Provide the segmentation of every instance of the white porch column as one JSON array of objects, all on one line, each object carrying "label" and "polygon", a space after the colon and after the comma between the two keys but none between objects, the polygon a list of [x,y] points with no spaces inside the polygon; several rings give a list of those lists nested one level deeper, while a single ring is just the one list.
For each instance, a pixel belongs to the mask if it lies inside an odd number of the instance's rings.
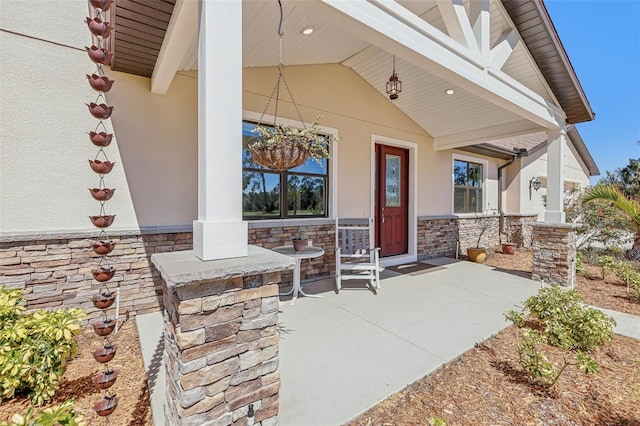
[{"label": "white porch column", "polygon": [[248,256],[248,224],[242,221],[242,204],[241,191],[242,165],[241,161],[242,141],[242,6],[241,0],[225,1],[200,0],[198,67],[198,218],[193,225],[193,246],[195,255],[203,260],[210,260]]},{"label": "white porch column", "polygon": [[547,154],[548,159],[547,166],[547,206],[545,214],[545,223],[565,223],[564,202],[564,159],[566,147],[566,129],[547,130],[548,143]]}]

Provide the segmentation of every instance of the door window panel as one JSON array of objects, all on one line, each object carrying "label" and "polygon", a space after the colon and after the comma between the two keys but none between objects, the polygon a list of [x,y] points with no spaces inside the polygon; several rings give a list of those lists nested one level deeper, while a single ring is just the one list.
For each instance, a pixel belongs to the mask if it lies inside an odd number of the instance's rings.
[{"label": "door window panel", "polygon": [[385,194],[386,200],[385,207],[401,207],[401,157],[396,155],[386,155],[386,183]]}]

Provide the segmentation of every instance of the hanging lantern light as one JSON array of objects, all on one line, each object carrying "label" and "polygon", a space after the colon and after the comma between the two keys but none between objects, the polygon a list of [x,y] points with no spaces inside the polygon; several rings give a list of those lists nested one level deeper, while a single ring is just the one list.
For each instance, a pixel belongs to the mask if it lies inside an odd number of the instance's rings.
[{"label": "hanging lantern light", "polygon": [[395,70],[395,54],[393,57],[393,72],[389,80],[386,84],[386,92],[389,96],[392,101],[398,98],[398,94],[402,91],[402,82],[399,80]]}]

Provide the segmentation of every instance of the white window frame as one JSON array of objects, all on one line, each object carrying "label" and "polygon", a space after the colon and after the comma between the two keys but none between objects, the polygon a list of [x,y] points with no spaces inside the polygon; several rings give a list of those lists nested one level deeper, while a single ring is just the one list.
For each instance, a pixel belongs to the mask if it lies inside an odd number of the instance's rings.
[{"label": "white window frame", "polygon": [[450,193],[451,197],[451,213],[460,217],[473,217],[478,213],[456,213],[454,203],[455,182],[454,169],[456,160],[480,164],[483,166],[482,187],[482,192],[483,196],[482,201],[482,214],[487,214],[488,207],[487,185],[489,161],[483,158],[453,153],[451,163],[451,189]]}]

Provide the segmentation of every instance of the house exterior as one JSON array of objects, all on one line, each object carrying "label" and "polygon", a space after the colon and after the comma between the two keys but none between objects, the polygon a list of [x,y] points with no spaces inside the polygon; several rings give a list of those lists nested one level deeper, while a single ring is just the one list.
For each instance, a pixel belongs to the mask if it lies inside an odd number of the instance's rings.
[{"label": "house exterior", "polygon": [[[335,217],[373,217],[377,245],[382,246],[383,266],[465,252],[478,238],[477,216],[495,216],[495,225],[487,232],[484,244],[493,246],[499,243],[500,216],[505,216],[519,246],[535,248],[535,221],[545,229],[564,229],[563,194],[566,187],[585,186],[599,170],[574,125],[595,117],[541,0],[415,1],[283,1],[282,54],[277,29],[281,10],[274,1],[117,0],[106,16],[116,28],[106,47],[116,55],[106,74],[116,82],[105,98],[115,111],[102,123],[115,140],[104,151],[116,167],[103,179],[117,192],[104,208],[116,217],[107,234],[118,243],[110,257],[118,269],[113,282],[121,286],[121,309],[140,314],[168,307],[158,266],[151,263],[151,255],[192,250],[198,261],[211,265],[231,259],[251,259],[253,245],[268,249],[288,243],[292,235],[303,229],[326,256],[306,262],[303,279],[332,275]],[[94,43],[82,20],[97,13],[83,1],[48,1],[46,25],[35,18],[30,2],[8,0],[0,3],[0,156],[0,285],[24,289],[30,308],[74,305],[85,308],[95,318],[90,296],[100,287],[90,277],[98,258],[87,248],[98,235],[87,216],[98,214],[96,204],[84,188],[96,186],[99,178],[86,164],[97,155],[86,133],[98,128],[86,105],[97,97],[84,77],[96,70],[84,47]],[[255,122],[272,123],[277,115],[278,122],[298,126],[319,117],[323,132],[340,138],[331,148],[332,159],[322,164],[307,163],[296,170],[277,173],[255,167],[246,149]],[[282,90],[276,114],[273,93],[280,60],[292,99]],[[398,98],[390,101],[385,88],[394,67],[403,86]]]}]

